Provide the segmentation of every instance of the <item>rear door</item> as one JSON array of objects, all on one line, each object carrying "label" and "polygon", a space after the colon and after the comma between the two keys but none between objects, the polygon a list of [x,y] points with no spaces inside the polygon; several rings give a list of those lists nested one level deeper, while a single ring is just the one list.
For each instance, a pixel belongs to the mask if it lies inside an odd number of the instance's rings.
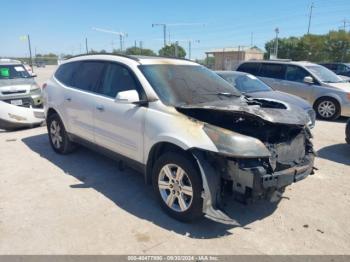
[{"label": "rear door", "polygon": [[147,111],[147,107],[126,103],[117,102],[116,97],[119,92],[133,90],[138,92],[140,99],[144,99],[145,97],[143,90],[136,77],[129,68],[121,64],[109,62],[106,65],[106,69],[99,88],[97,92],[100,94],[95,97],[93,111],[95,130],[95,140],[97,144],[115,152],[139,162],[143,162],[143,143],[145,114]]},{"label": "rear door", "polygon": [[70,128],[70,132],[78,136],[91,142],[94,142],[93,112],[95,104],[95,97],[94,93],[101,78],[104,67],[104,63],[97,61],[85,61],[79,62],[79,66],[76,69],[72,77],[71,84],[69,87],[65,88],[64,99],[64,109],[66,113],[66,119]]}]

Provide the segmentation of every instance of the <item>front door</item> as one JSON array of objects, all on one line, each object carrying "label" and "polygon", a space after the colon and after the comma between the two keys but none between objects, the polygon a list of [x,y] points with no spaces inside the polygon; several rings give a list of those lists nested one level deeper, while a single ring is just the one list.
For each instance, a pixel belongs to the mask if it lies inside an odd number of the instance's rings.
[{"label": "front door", "polygon": [[136,90],[141,98],[143,95],[142,88],[136,78],[129,69],[124,66],[117,63],[107,63],[105,73],[103,77],[95,99],[94,115],[94,120],[95,140],[97,144],[122,155],[130,158],[139,162],[143,162],[143,142],[145,115],[148,108],[132,104],[117,102],[115,98],[119,92],[131,90]]}]

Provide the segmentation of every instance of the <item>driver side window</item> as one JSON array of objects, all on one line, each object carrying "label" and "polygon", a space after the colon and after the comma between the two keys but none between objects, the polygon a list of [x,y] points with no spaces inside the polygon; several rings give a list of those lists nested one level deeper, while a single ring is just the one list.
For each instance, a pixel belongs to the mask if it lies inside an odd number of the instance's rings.
[{"label": "driver side window", "polygon": [[113,98],[115,98],[118,93],[123,91],[136,90],[140,94],[139,90],[138,85],[133,76],[128,69],[121,65],[113,63],[108,64],[100,87],[97,93]]},{"label": "driver side window", "polygon": [[308,76],[311,76],[307,71],[302,68],[301,67],[288,65],[287,67],[285,80],[290,81],[304,83],[304,78]]}]

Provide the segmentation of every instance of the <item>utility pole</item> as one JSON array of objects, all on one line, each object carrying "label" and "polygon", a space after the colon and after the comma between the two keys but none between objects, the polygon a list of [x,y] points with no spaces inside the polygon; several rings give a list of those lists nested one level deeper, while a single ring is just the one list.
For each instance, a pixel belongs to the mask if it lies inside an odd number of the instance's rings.
[{"label": "utility pole", "polygon": [[28,43],[30,58],[30,66],[32,70],[32,72],[34,72],[33,69],[32,53],[31,48],[31,43],[29,34],[27,35]]},{"label": "utility pole", "polygon": [[152,27],[158,26],[162,26],[163,28],[163,33],[164,43],[164,47],[165,47],[167,43],[166,38],[166,26],[168,25],[164,24],[152,24]]},{"label": "utility pole", "polygon": [[195,43],[200,43],[200,40],[188,40],[188,56],[189,60],[191,60],[191,56],[192,42]]},{"label": "utility pole", "polygon": [[312,17],[313,7],[314,9],[314,4],[313,1],[310,7],[309,19],[308,26],[307,34],[310,34],[310,30]]},{"label": "utility pole", "polygon": [[142,55],[143,43],[142,41],[139,41],[140,53],[140,55]]},{"label": "utility pole", "polygon": [[[158,26],[162,26],[163,28],[164,47],[166,47],[167,42],[166,40],[167,34],[166,36],[166,31],[168,26],[205,26],[205,24],[201,23],[176,23],[172,24],[158,23],[154,23],[156,24],[152,24],[152,27]],[[169,43],[170,41],[170,33],[169,35]]]},{"label": "utility pole", "polygon": [[86,54],[90,53],[88,51],[88,42],[87,38],[85,38],[85,42]]},{"label": "utility pole", "polygon": [[277,60],[278,57],[278,41],[279,29],[278,26],[275,30],[276,35],[275,42],[275,54]]},{"label": "utility pole", "polygon": [[176,41],[175,44],[175,56],[177,59],[178,55],[178,41]]}]

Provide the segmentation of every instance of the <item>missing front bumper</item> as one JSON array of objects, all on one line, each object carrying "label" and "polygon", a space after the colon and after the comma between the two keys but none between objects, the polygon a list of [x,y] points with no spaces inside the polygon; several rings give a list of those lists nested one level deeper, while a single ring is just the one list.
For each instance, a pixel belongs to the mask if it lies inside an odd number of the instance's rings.
[{"label": "missing front bumper", "polygon": [[279,200],[285,187],[293,183],[301,180],[313,173],[314,157],[313,153],[307,154],[301,163],[293,167],[278,171],[269,173],[267,168],[263,166],[261,160],[248,159],[238,160],[224,159],[217,156],[213,156],[207,152],[193,150],[192,153],[196,159],[201,172],[203,184],[203,191],[202,195],[203,201],[203,212],[206,217],[217,222],[232,225],[240,225],[237,221],[226,214],[223,208],[223,197],[224,199],[223,181],[229,181],[232,186],[233,193],[242,196],[247,199],[253,200],[260,199],[267,199],[273,202]]}]

